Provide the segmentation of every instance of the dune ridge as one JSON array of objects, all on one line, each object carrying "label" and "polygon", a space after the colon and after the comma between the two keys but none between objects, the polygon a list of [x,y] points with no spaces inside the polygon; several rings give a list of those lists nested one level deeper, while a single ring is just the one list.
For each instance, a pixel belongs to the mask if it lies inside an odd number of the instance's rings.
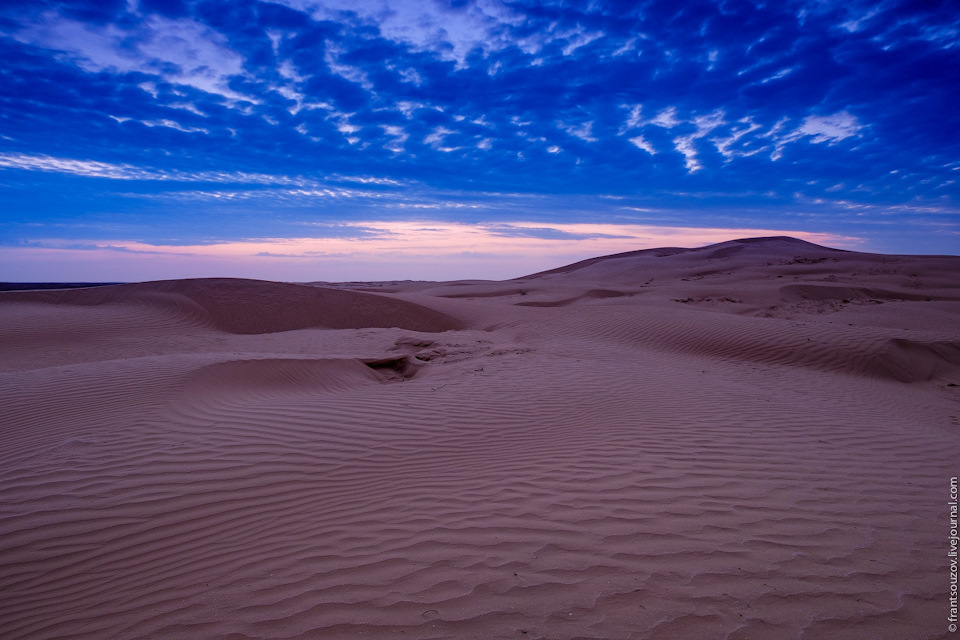
[{"label": "dune ridge", "polygon": [[830,249],[787,238],[761,238],[692,249],[647,250],[599,258],[506,282],[356,283],[322,287],[224,279],[180,281],[0,295],[0,638],[483,638],[930,639],[946,637],[948,484],[960,458],[960,257],[878,256]]},{"label": "dune ridge", "polygon": [[172,312],[186,319],[230,333],[247,334],[262,334],[310,328],[329,328],[334,329],[396,326],[421,331],[441,331],[462,328],[455,320],[414,304],[365,293],[305,285],[227,278],[178,280],[102,286],[83,289],[17,292],[5,293],[4,299],[8,301],[96,307],[109,304],[147,306]]}]

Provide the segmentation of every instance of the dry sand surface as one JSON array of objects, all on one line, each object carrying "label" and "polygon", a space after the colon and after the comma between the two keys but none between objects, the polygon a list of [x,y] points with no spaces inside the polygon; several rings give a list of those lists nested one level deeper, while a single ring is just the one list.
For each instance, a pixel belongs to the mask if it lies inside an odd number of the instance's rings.
[{"label": "dry sand surface", "polygon": [[948,636],[949,479],[960,471],[960,257],[878,256],[830,249],[787,238],[737,240],[700,249],[659,249],[605,257],[517,280],[303,285],[228,279],[191,280],[0,294],[0,638],[273,638],[922,639]]}]

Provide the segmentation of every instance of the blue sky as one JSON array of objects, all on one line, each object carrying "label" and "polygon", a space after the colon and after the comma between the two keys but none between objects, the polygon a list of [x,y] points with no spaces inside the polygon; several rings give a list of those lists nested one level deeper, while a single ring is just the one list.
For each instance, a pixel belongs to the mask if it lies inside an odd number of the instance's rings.
[{"label": "blue sky", "polygon": [[505,278],[595,255],[655,246],[693,246],[748,235],[790,234],[834,246],[892,253],[960,253],[960,10],[954,2],[717,1],[295,0],[215,2],[140,0],[46,2],[5,0],[0,18],[0,280],[120,280],[225,275],[294,280]]}]

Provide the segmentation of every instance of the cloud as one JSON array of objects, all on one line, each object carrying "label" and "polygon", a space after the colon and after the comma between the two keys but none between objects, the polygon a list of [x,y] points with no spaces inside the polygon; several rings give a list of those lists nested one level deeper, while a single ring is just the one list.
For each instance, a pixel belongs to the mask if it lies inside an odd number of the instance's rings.
[{"label": "cloud", "polygon": [[592,131],[594,122],[589,121],[579,124],[581,125],[572,125],[561,122],[557,122],[557,127],[565,132],[569,135],[580,139],[587,142],[597,142],[598,138],[594,137]]},{"label": "cloud", "polygon": [[[691,173],[699,171],[703,168],[698,158],[698,152],[694,142],[705,137],[715,129],[725,124],[723,111],[717,111],[707,115],[693,117],[693,123],[696,128],[694,132],[684,136],[680,136],[674,139],[674,144],[677,151],[684,155],[686,169]],[[674,121],[671,113],[671,122],[675,122],[671,128],[681,123]]]},{"label": "cloud", "polygon": [[651,143],[642,136],[636,136],[629,139],[629,141],[637,147],[645,151],[651,155],[655,155],[657,152]]},{"label": "cloud", "polygon": [[605,34],[601,31],[588,31],[578,24],[574,29],[568,31],[558,35],[567,42],[562,49],[563,56],[570,56],[575,53],[577,49],[581,48],[598,39],[602,38]]},{"label": "cloud", "polygon": [[124,194],[130,197],[148,198],[155,200],[170,200],[186,202],[235,202],[255,200],[264,201],[301,203],[315,199],[353,199],[357,198],[376,199],[387,197],[384,193],[379,192],[330,187],[281,188],[250,190],[235,189],[231,190],[204,190],[168,191],[151,194]]},{"label": "cloud", "polygon": [[369,0],[360,3],[348,0],[275,0],[279,3],[310,13],[318,19],[343,21],[354,15],[362,24],[374,24],[382,36],[395,42],[410,46],[417,50],[433,52],[443,59],[456,62],[459,67],[465,66],[467,58],[474,51],[488,52],[500,50],[509,46],[510,42],[504,27],[521,23],[524,19],[507,5],[497,0],[482,0],[455,6],[433,0],[416,1],[408,0]]},{"label": "cloud", "polygon": [[853,13],[860,8],[855,6],[847,7],[851,15],[850,19],[840,24],[841,27],[849,32],[854,33],[859,31],[876,16],[885,9],[881,6],[875,6],[868,9],[862,13]]},{"label": "cloud", "polygon": [[702,166],[697,159],[697,151],[694,142],[696,138],[692,135],[675,138],[674,142],[675,149],[683,155],[685,159],[685,165],[689,173],[693,173],[702,169]]},{"label": "cloud", "polygon": [[402,127],[393,125],[382,125],[384,132],[392,138],[388,143],[384,145],[384,148],[395,153],[402,153],[404,150],[404,144],[409,139],[409,135]]},{"label": "cloud", "polygon": [[638,128],[644,125],[645,123],[642,116],[642,105],[638,104],[634,105],[621,105],[621,108],[630,109],[626,120],[621,127],[618,133],[621,135],[632,129]]},{"label": "cloud", "polygon": [[[808,115],[793,129],[786,128],[790,118],[781,118],[764,133],[762,125],[757,123],[749,116],[741,118],[733,123],[728,122],[725,110],[718,109],[706,114],[682,117],[679,110],[673,106],[662,109],[652,119],[645,119],[642,114],[642,105],[622,106],[629,110],[627,117],[619,129],[618,136],[632,130],[643,130],[649,127],[680,131],[685,128],[689,131],[672,139],[674,147],[684,158],[684,166],[689,173],[696,173],[704,168],[699,155],[698,143],[714,132],[724,132],[709,139],[717,150],[728,162],[734,159],[754,155],[773,144],[772,156],[774,160],[782,157],[785,146],[808,137],[812,143],[827,143],[832,144],[860,135],[865,126],[853,115],[845,111],[826,116]],[[653,142],[645,134],[628,138],[634,145],[652,155],[656,153]]]},{"label": "cloud", "polygon": [[[74,241],[48,240],[25,247],[0,248],[0,266],[13,259],[21,263],[75,261],[77,277],[94,281],[114,280],[118,271],[130,278],[144,272],[144,265],[152,265],[151,277],[178,277],[185,264],[194,277],[211,269],[219,275],[270,277],[291,280],[324,280],[393,279],[436,279],[489,277],[510,278],[599,255],[666,246],[700,246],[742,237],[788,235],[835,246],[855,246],[857,237],[762,228],[722,229],[623,224],[513,222],[490,224],[473,224],[431,220],[384,221],[371,220],[335,225],[318,225],[313,236],[278,238],[250,238],[239,241],[196,244],[171,244],[110,240],[88,242],[80,249]],[[275,261],[270,268],[258,262],[265,260]]]},{"label": "cloud", "polygon": [[782,157],[784,147],[788,144],[796,142],[806,137],[811,138],[811,142],[816,144],[827,143],[831,145],[851,137],[858,136],[865,126],[861,124],[857,118],[846,111],[842,111],[834,114],[825,116],[813,115],[807,116],[798,127],[786,133],[780,133],[785,127],[785,119],[778,122],[767,135],[774,140],[774,151],[771,157],[776,160]]},{"label": "cloud", "polygon": [[28,22],[10,34],[20,42],[58,51],[87,71],[136,72],[157,76],[165,82],[187,86],[234,101],[257,101],[252,97],[236,91],[229,86],[231,79],[244,74],[242,56],[230,49],[224,36],[189,18],[172,19],[154,15],[129,25],[84,23],[47,11],[34,22]]},{"label": "cloud", "polygon": [[682,123],[681,121],[677,119],[677,111],[676,107],[671,106],[659,112],[649,123],[650,124],[669,129],[671,129]]},{"label": "cloud", "polygon": [[423,77],[413,68],[398,70],[398,72],[403,82],[410,83],[420,87],[423,83]]},{"label": "cloud", "polygon": [[635,236],[627,235],[615,235],[598,232],[576,232],[554,227],[534,227],[527,223],[526,225],[502,224],[485,225],[483,229],[492,235],[511,238],[534,238],[542,240],[584,240],[604,238],[611,239],[635,239]]},{"label": "cloud", "polygon": [[827,116],[808,116],[796,131],[802,136],[811,136],[814,143],[833,143],[841,141],[853,136],[857,136],[863,127],[855,117],[845,111]]},{"label": "cloud", "polygon": [[331,72],[345,79],[350,82],[356,83],[368,91],[373,90],[373,85],[370,80],[366,71],[359,67],[341,62],[341,59],[345,52],[342,48],[333,43],[327,43],[324,59]]},{"label": "cloud", "polygon": [[717,137],[712,139],[719,153],[725,157],[728,161],[738,157],[744,157],[756,154],[760,151],[760,147],[752,150],[738,149],[734,148],[741,140],[750,134],[763,128],[748,117],[740,120],[739,123],[745,125],[741,127],[732,129],[727,136]]},{"label": "cloud", "polygon": [[444,150],[448,151],[455,150],[454,148],[446,147],[443,144],[444,138],[457,132],[454,131],[441,126],[436,128],[428,135],[424,139],[423,143],[429,145],[439,150]]},{"label": "cloud", "polygon": [[[243,172],[206,171],[188,172],[143,168],[125,164],[69,159],[14,153],[0,153],[0,168],[55,173],[93,178],[104,178],[114,180],[127,180],[267,185],[272,186],[294,186],[317,189],[325,187],[320,181],[305,177]],[[402,182],[387,178],[336,175],[330,177],[334,180],[359,182],[365,184],[400,186]]]},{"label": "cloud", "polygon": [[173,129],[187,133],[209,133],[209,130],[204,128],[185,126],[175,121],[167,119],[161,119],[159,120],[140,121],[145,125],[151,127],[164,127]]},{"label": "cloud", "polygon": [[[15,218],[43,224],[58,216],[78,218],[91,211],[166,219],[227,229],[237,224],[282,226],[275,211],[300,207],[352,219],[371,216],[368,198],[329,196],[342,188],[393,194],[376,201],[396,215],[422,211],[504,216],[504,211],[555,222],[590,218],[598,194],[628,197],[626,205],[659,211],[683,207],[681,193],[698,193],[698,225],[727,219],[716,202],[736,202],[742,211],[769,202],[769,220],[792,221],[798,200],[824,198],[840,183],[844,198],[893,207],[916,198],[956,201],[960,195],[952,159],[960,156],[960,142],[942,133],[960,128],[953,84],[959,33],[944,5],[869,2],[701,3],[679,12],[668,0],[622,3],[513,0],[284,0],[280,2],[182,3],[176,12],[163,2],[9,2],[0,7],[0,49],[5,87],[0,159],[4,180],[0,208]],[[477,193],[527,193],[541,210],[521,203],[521,196],[484,200],[484,209],[456,209],[444,203],[476,204]],[[104,188],[103,180],[126,181],[137,200]],[[854,224],[855,215],[843,208],[829,224]],[[349,174],[393,182],[349,182]],[[855,217],[877,219],[882,215],[872,208]],[[40,194],[46,208],[34,207],[34,194]],[[144,224],[143,239],[157,234]],[[191,218],[181,212],[189,198]]]},{"label": "cloud", "polygon": [[785,77],[795,70],[792,68],[785,68],[768,77],[761,80],[761,83],[766,83],[774,81]]},{"label": "cloud", "polygon": [[128,165],[91,161],[66,159],[15,153],[0,153],[0,167],[12,169],[58,173],[81,176],[122,180],[140,180],[163,179],[159,173]]},{"label": "cloud", "polygon": [[388,178],[368,176],[335,176],[337,175],[329,177],[332,179],[353,182],[357,182],[363,184],[383,185],[394,186],[401,186],[410,182],[406,183],[397,180]]}]

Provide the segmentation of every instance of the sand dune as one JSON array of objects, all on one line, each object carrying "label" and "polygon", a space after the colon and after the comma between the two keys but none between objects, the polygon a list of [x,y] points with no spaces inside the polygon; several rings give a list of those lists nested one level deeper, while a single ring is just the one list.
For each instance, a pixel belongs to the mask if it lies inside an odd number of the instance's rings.
[{"label": "sand dune", "polygon": [[352,329],[395,326],[420,331],[445,331],[463,327],[459,323],[428,308],[392,299],[356,292],[294,284],[224,278],[163,281],[70,290],[11,292],[5,294],[4,300],[78,306],[119,305],[150,308],[226,332],[241,334],[262,334],[309,328]]},{"label": "sand dune", "polygon": [[960,257],[883,256],[834,250],[787,238],[744,239],[697,249],[657,249],[603,257],[506,282],[362,283],[316,286],[224,279],[162,282],[0,294],[0,638],[305,638],[922,639],[947,637],[949,478],[960,473]]}]

